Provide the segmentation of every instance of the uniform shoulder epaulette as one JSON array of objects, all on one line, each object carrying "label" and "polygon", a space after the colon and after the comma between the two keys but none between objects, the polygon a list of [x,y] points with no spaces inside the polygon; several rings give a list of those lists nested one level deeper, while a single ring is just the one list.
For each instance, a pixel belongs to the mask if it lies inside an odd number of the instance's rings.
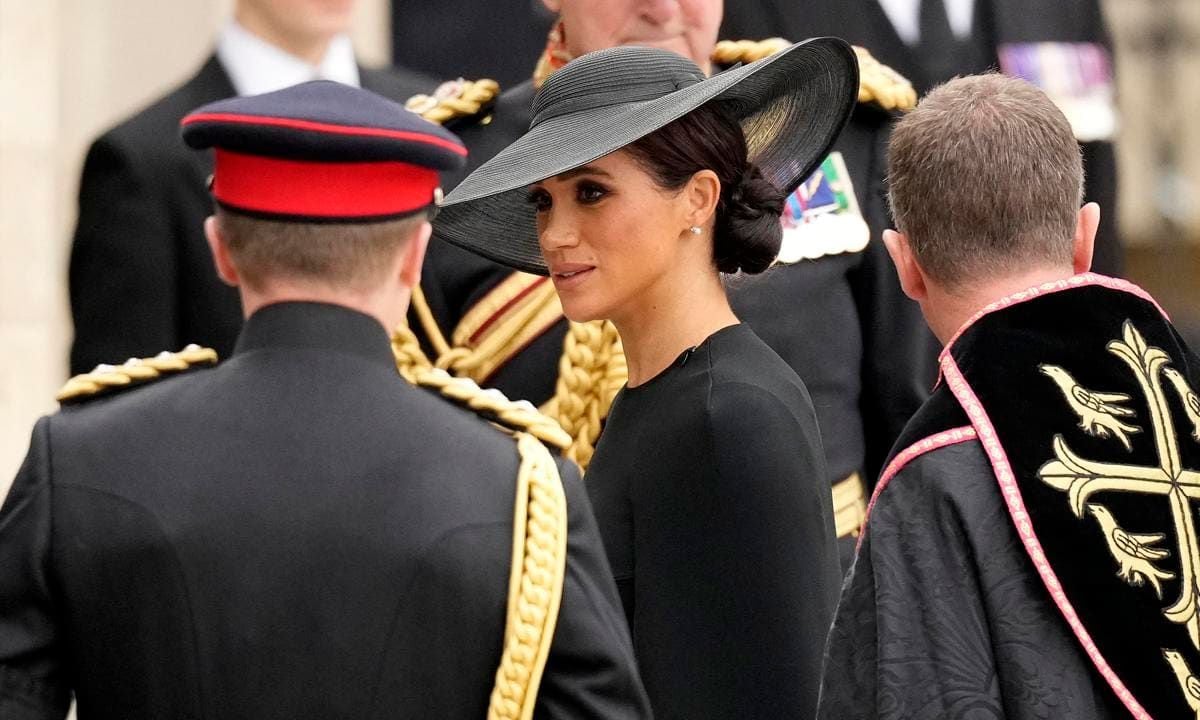
[{"label": "uniform shoulder epaulette", "polygon": [[[876,105],[886,110],[908,111],[915,107],[917,98],[911,82],[890,67],[879,62],[865,48],[853,46],[859,61],[860,70],[859,103]],[[786,39],[776,37],[760,41],[742,40],[725,40],[717,43],[710,57],[714,63],[725,66],[741,63],[750,63],[771,55],[791,45]]]},{"label": "uniform shoulder epaulette", "polygon": [[74,376],[65,383],[56,395],[56,400],[62,404],[74,404],[102,396],[106,396],[117,390],[139,386],[198,367],[217,364],[218,356],[213,349],[191,344],[178,352],[163,352],[148,358],[132,358],[119,365],[99,365],[90,372]]},{"label": "uniform shoulder epaulette", "polygon": [[493,106],[500,91],[500,85],[494,80],[484,78],[472,81],[460,78],[440,84],[432,95],[418,94],[408,99],[405,104],[406,109],[419,115],[426,120],[443,125],[454,123],[463,119],[484,115]]}]

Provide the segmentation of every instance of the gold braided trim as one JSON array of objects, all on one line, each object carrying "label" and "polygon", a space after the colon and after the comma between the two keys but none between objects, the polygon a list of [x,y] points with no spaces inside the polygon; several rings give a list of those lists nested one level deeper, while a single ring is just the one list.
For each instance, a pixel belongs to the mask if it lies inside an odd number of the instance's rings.
[{"label": "gold braided trim", "polygon": [[77,375],[69,379],[56,394],[56,400],[64,404],[82,401],[102,394],[113,389],[142,384],[201,365],[212,365],[218,362],[218,355],[213,349],[190,344],[182,350],[174,353],[165,351],[153,357],[143,358],[132,358],[120,365],[99,365],[90,372]]},{"label": "gold braided trim", "polygon": [[[853,46],[859,61],[860,77],[858,101],[865,104],[874,103],[887,110],[907,111],[915,108],[917,97],[911,82],[890,67],[879,62],[865,48]],[[713,62],[722,65],[753,62],[783,50],[791,45],[786,39],[776,37],[760,41],[744,40],[725,40],[717,43],[710,57]]]},{"label": "gold braided trim", "polygon": [[[431,364],[458,376],[470,378],[478,383],[486,383],[493,373],[518,354],[531,342],[543,334],[562,318],[562,308],[552,284],[546,277],[514,272],[477,302],[459,323],[448,343],[419,286],[414,289],[412,299],[414,311],[436,354]],[[412,353],[405,349],[405,362],[411,362]]]},{"label": "gold braided trim", "polygon": [[521,459],[514,512],[513,546],[504,645],[488,709],[488,720],[528,720],[532,717],[540,683],[550,651],[563,591],[568,532],[566,500],[554,460],[546,448],[529,434],[519,433],[516,438]]},{"label": "gold braided trim", "polygon": [[865,487],[860,474],[856,472],[835,484],[832,489],[836,536],[840,538],[847,537],[856,537],[860,534],[862,526],[866,518],[866,504]]},{"label": "gold braided trim", "polygon": [[547,285],[552,286],[552,282],[546,277],[518,271],[514,271],[483,296],[477,300],[459,322],[453,333],[452,340],[455,345],[465,345],[483,328],[492,326],[497,315],[503,312],[512,312],[514,304],[526,300],[529,294],[537,287]]},{"label": "gold braided trim", "polygon": [[731,65],[739,63],[750,63],[772,55],[788,47],[792,44],[782,37],[773,37],[761,41],[747,40],[724,40],[717,42],[710,56],[711,61],[719,65]]},{"label": "gold braided trim", "polygon": [[859,59],[860,82],[858,99],[860,103],[874,103],[886,110],[910,111],[917,105],[917,94],[910,81],[890,67],[878,61],[865,48],[854,46],[854,50]]},{"label": "gold braided trim", "polygon": [[605,419],[617,393],[628,380],[628,372],[620,337],[614,325],[607,321],[593,321],[584,323],[571,323],[559,364],[559,373],[555,394],[542,408],[543,413],[555,419],[572,439],[564,454],[586,470],[590,462]]},{"label": "gold braided trim", "polygon": [[391,338],[391,345],[398,372],[407,381],[411,384],[417,384],[417,372],[427,372],[433,369],[433,365],[421,348],[417,339],[408,326],[404,324],[395,330]]},{"label": "gold braided trim", "polygon": [[469,81],[459,78],[441,84],[432,95],[418,94],[408,99],[405,104],[406,109],[416,113],[428,121],[442,124],[458,118],[477,115],[493,102],[501,90],[496,80],[484,79]]},{"label": "gold braided trim", "polygon": [[452,334],[453,349],[438,358],[434,364],[481,383],[562,318],[562,308],[556,292],[548,278],[521,273],[513,273],[472,307]]},{"label": "gold braided trim", "polygon": [[449,352],[450,348],[429,306],[426,298],[419,283],[412,289],[412,306],[417,315],[422,327],[434,349],[440,356]]},{"label": "gold braided trim", "polygon": [[[407,327],[399,328],[392,341],[399,372],[414,383],[418,372],[436,367],[480,383],[562,318],[562,309],[552,284],[539,276],[515,272],[473,307],[455,329],[452,348],[445,340],[419,290],[414,292],[414,309],[435,349],[444,346],[435,361],[428,359]],[[569,436],[564,454],[586,470],[614,397],[627,380],[627,368],[619,335],[611,323],[597,321],[570,324],[559,363],[555,394],[540,410],[544,415],[556,421]]]},{"label": "gold braided trim", "polygon": [[444,370],[430,367],[422,354],[414,358],[413,352],[421,353],[410,332],[404,327],[393,335],[392,348],[397,361],[397,369],[404,378],[415,385],[437,391],[441,396],[476,413],[507,431],[527,433],[562,451],[571,444],[571,439],[553,419],[543,414],[528,401],[512,401],[497,389],[484,389],[468,378],[454,377]]}]

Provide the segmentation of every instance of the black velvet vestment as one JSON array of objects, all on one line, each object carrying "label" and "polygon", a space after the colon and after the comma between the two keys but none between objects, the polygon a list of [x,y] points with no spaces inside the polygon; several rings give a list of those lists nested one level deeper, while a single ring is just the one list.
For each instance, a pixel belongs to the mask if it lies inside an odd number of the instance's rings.
[{"label": "black velvet vestment", "polygon": [[[1200,491],[1200,403],[1193,389],[1200,384],[1200,365],[1150,298],[1133,286],[1096,275],[1083,275],[1006,297],[972,322],[949,346],[941,360],[944,384],[913,421],[884,476],[832,635],[824,683],[823,716],[844,717],[869,710],[887,717],[911,717],[963,707],[974,698],[990,717],[1124,717],[1130,712],[1157,718],[1189,717],[1197,711],[1195,668],[1200,667],[1200,620],[1197,609],[1195,504]],[[946,445],[944,431],[954,425],[969,433]]]}]

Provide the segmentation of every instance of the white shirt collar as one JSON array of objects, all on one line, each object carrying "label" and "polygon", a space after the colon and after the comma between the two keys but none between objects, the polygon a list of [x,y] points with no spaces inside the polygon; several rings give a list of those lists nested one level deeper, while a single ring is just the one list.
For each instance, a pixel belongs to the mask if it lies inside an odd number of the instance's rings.
[{"label": "white shirt collar", "polygon": [[[877,0],[891,22],[900,38],[906,45],[913,46],[918,44],[920,40],[919,18],[921,0]],[[959,39],[966,39],[972,31],[975,0],[944,0],[948,20],[952,30]]]},{"label": "white shirt collar", "polygon": [[261,39],[231,19],[218,34],[216,53],[221,64],[228,74],[238,96],[261,94],[315,79],[332,80],[356,87],[360,86],[359,71],[349,36],[340,35],[333,39],[320,65],[314,66]]}]

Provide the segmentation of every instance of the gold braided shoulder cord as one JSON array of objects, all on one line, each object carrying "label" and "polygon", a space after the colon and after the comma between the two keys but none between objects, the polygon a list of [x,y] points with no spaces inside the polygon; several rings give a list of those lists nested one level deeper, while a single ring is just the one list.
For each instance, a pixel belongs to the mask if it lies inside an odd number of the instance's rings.
[{"label": "gold braided shoulder cord", "polygon": [[555,419],[570,437],[571,441],[564,454],[585,470],[590,462],[605,419],[616,395],[629,377],[620,337],[614,325],[607,321],[592,321],[584,323],[571,323],[559,365],[559,373],[555,394],[542,408],[543,413]]},{"label": "gold braided shoulder cord", "polygon": [[504,646],[488,708],[488,720],[529,720],[533,715],[540,683],[549,656],[563,591],[568,532],[565,496],[554,460],[545,446],[528,433],[518,433],[517,440],[521,462],[517,480],[512,557]]},{"label": "gold braided shoulder cord", "polygon": [[853,46],[859,62],[860,71],[859,102],[864,103],[874,102],[886,110],[908,111],[913,109],[917,102],[917,94],[910,81],[890,67],[878,61],[865,48]]},{"label": "gold braided shoulder cord", "polygon": [[131,358],[121,365],[99,365],[90,372],[71,377],[56,394],[56,400],[62,403],[79,401],[111,389],[145,382],[190,369],[195,366],[214,364],[218,361],[218,355],[213,349],[191,344],[177,352],[164,351],[155,356],[146,358]]},{"label": "gold braided shoulder cord", "polygon": [[459,78],[441,84],[432,95],[419,94],[408,99],[405,104],[405,108],[420,115],[426,120],[440,124],[459,117],[471,116],[478,113],[499,94],[499,85],[495,80],[485,79],[470,81]]},{"label": "gold braided shoulder cord", "polygon": [[[555,395],[541,407],[539,416],[553,419],[568,436],[564,454],[585,470],[589,464],[605,418],[617,393],[627,380],[627,368],[619,335],[610,321],[592,321],[584,323],[570,323],[559,364]],[[436,362],[426,357],[408,326],[398,328],[392,341],[398,369],[407,380],[416,384],[418,374],[424,375],[436,366],[458,375],[469,375],[478,364],[468,358],[507,351],[514,340],[511,333],[503,331],[494,333],[495,338],[505,339],[501,348],[482,347],[472,351],[461,348],[450,348],[420,293],[414,291],[414,306],[418,319],[431,339],[441,355]],[[557,446],[562,436],[553,429],[539,426],[539,437]],[[520,416],[533,409],[518,406],[507,410],[510,415]],[[530,304],[540,312],[546,305],[540,298]],[[551,296],[556,313],[562,314],[556,297]]]},{"label": "gold braided shoulder cord", "polygon": [[[854,46],[854,50],[859,62],[860,80],[858,99],[859,103],[874,103],[887,110],[907,111],[915,107],[917,99],[915,90],[908,79],[875,58],[864,47]],[[790,42],[785,39],[776,37],[760,41],[744,40],[725,40],[717,43],[710,57],[713,62],[722,65],[753,62],[774,54],[790,46]]]},{"label": "gold braided shoulder cord", "polygon": [[509,586],[503,649],[489,703],[488,720],[529,720],[532,716],[553,639],[564,585],[568,530],[566,499],[556,463],[543,442],[565,447],[571,440],[552,419],[542,416],[529,402],[512,402],[497,390],[483,390],[470,379],[453,377],[444,371],[430,366],[407,327],[400,328],[394,336],[393,349],[402,374],[414,384],[435,390],[445,397],[493,419],[516,437],[520,460],[514,506],[514,522]]}]

